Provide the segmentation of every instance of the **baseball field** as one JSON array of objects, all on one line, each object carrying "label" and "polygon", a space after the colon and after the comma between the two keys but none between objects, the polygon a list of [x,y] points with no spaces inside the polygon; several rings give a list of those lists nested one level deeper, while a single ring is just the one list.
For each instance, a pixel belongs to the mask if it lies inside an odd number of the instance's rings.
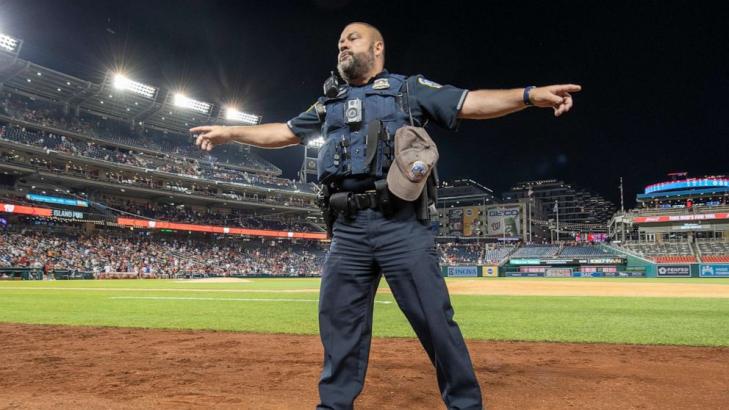
[{"label": "baseball field", "polygon": [[[230,408],[281,409],[313,408],[317,399],[316,385],[322,353],[317,334],[318,279],[210,279],[206,280],[86,281],[0,281],[0,381],[0,408]],[[729,279],[537,279],[475,278],[447,280],[458,322],[467,340],[488,408],[662,408],[726,408],[729,398]],[[374,339],[366,387],[356,404],[363,409],[442,408],[434,372],[383,280],[375,302]]]}]

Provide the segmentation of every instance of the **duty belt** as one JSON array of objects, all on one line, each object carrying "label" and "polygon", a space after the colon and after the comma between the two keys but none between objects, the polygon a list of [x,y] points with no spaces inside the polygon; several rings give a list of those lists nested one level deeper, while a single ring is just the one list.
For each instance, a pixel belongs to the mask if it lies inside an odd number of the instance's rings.
[{"label": "duty belt", "polygon": [[375,182],[376,189],[367,191],[360,193],[344,191],[332,194],[329,199],[329,206],[336,212],[341,213],[349,217],[353,216],[358,210],[373,209],[377,209],[381,211],[386,215],[392,214],[393,209],[392,202],[385,180],[379,180]]}]

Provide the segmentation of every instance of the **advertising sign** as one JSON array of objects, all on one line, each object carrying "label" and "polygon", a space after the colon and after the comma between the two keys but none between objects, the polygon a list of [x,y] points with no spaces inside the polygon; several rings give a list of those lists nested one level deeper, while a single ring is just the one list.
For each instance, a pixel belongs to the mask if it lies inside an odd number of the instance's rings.
[{"label": "advertising sign", "polygon": [[665,182],[649,185],[645,187],[645,194],[669,190],[691,188],[702,188],[725,187],[729,187],[729,178],[692,178],[688,179]]},{"label": "advertising sign", "polygon": [[[326,233],[294,232],[242,228],[208,225],[186,224],[163,221],[146,220],[120,217],[116,219],[119,225],[151,229],[167,229],[179,231],[190,231],[229,234],[233,235],[237,234],[244,235],[268,237],[315,239],[326,240]],[[51,210],[48,209],[49,217]]]},{"label": "advertising sign", "polygon": [[474,236],[475,231],[478,226],[479,220],[479,207],[465,207],[463,213],[463,236],[467,237]]},{"label": "advertising sign", "polygon": [[482,266],[482,276],[485,277],[497,277],[498,275],[498,266],[496,265],[486,265]]},{"label": "advertising sign", "polygon": [[571,277],[572,273],[572,269],[568,268],[548,268],[545,272],[545,276],[548,277]]},{"label": "advertising sign", "polygon": [[729,277],[729,264],[721,264],[723,265],[711,264],[713,265],[702,264],[699,271],[700,273],[700,277]]},{"label": "advertising sign", "polygon": [[0,212],[28,215],[40,216],[44,216],[48,217],[51,216],[51,208],[44,208],[24,206],[12,204],[0,203]]},{"label": "advertising sign", "polygon": [[67,210],[53,209],[52,212],[52,216],[54,217],[65,218],[78,219],[82,219],[85,217],[84,216],[83,212]]},{"label": "advertising sign", "polygon": [[507,272],[505,275],[509,277],[544,277],[545,273],[543,272]]},{"label": "advertising sign", "polygon": [[691,272],[690,265],[658,265],[656,272],[657,277],[691,277]]},{"label": "advertising sign", "polygon": [[624,259],[616,257],[611,258],[599,258],[579,259],[578,262],[580,264],[598,264],[596,265],[605,264],[620,264],[624,263]]},{"label": "advertising sign", "polygon": [[572,259],[547,259],[542,261],[544,264],[551,265],[561,265],[573,263],[575,261]]},{"label": "advertising sign", "polygon": [[605,276],[604,272],[581,272],[577,271],[572,273],[572,277],[577,277],[575,278],[583,277],[581,278],[598,277],[603,277]]},{"label": "advertising sign", "polygon": [[576,233],[574,236],[576,242],[605,242],[607,239],[607,233]]},{"label": "advertising sign", "polygon": [[708,213],[704,214],[697,214],[675,215],[649,216],[643,217],[633,217],[633,223],[655,223],[670,222],[693,221],[705,221],[729,219],[729,213]]},{"label": "advertising sign", "polygon": [[35,194],[27,194],[26,197],[29,200],[33,201],[65,205],[84,207],[88,207],[89,203],[87,201],[68,198],[57,197]]},{"label": "advertising sign", "polygon": [[447,266],[447,273],[448,277],[478,277],[478,266]]},{"label": "advertising sign", "polygon": [[517,258],[513,258],[511,259],[510,260],[510,264],[515,265],[538,265],[542,262],[541,261],[540,259],[535,259]]},{"label": "advertising sign", "polygon": [[509,206],[511,207],[503,206],[505,207],[492,207],[487,210],[487,225],[486,234],[491,236],[519,237],[521,232],[520,207]]}]

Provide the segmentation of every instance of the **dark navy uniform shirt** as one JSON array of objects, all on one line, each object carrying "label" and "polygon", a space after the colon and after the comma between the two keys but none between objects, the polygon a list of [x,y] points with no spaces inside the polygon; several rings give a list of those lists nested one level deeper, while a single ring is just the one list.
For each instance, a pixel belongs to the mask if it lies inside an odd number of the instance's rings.
[{"label": "dark navy uniform shirt", "polygon": [[[424,126],[429,120],[442,127],[451,130],[455,130],[459,124],[458,113],[463,105],[468,90],[463,89],[448,85],[442,85],[426,79],[421,75],[408,77],[408,99],[410,103],[410,111],[416,126]],[[309,140],[320,136],[322,124],[318,117],[313,105],[309,109],[288,121],[287,124],[292,131],[300,140],[301,144],[307,144]],[[370,83],[382,76],[387,74],[386,70],[371,79]]]}]

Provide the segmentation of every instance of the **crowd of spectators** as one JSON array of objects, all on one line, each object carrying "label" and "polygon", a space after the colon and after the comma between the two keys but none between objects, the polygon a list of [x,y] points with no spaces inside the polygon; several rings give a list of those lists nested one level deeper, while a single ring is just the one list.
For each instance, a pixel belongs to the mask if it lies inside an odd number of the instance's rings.
[{"label": "crowd of spectators", "polygon": [[264,274],[295,276],[319,274],[325,250],[324,246],[317,242],[298,242],[261,240],[243,241],[239,239],[196,239],[173,237],[145,236],[106,232],[86,233],[52,233],[25,229],[18,231],[10,230],[0,231],[0,268],[11,267],[24,267],[41,269],[45,272],[56,270],[69,270],[81,272],[92,272],[97,276],[112,272],[128,272],[140,277],[161,277],[170,278],[188,275],[215,275],[219,276]]},{"label": "crowd of spectators", "polygon": [[[290,232],[323,232],[324,228],[314,222],[310,222],[293,216],[274,215],[270,216],[264,216],[253,214],[245,210],[234,208],[214,208],[194,207],[189,205],[181,204],[137,200],[103,194],[89,194],[85,196],[74,195],[73,198],[89,201],[91,206],[83,210],[88,220],[105,220],[116,221],[116,217],[126,217],[203,225],[209,225],[283,231]],[[29,201],[22,192],[11,190],[0,192],[0,203],[31,206],[39,206],[37,202]],[[48,188],[51,194],[69,197],[69,195],[60,190],[53,191],[52,188]],[[40,187],[31,193],[44,195],[48,192]],[[67,208],[62,205],[56,204],[55,208]],[[74,206],[69,206],[68,209],[78,210]]]},{"label": "crowd of spectators", "polygon": [[79,156],[128,165],[154,171],[162,172],[205,180],[221,181],[244,186],[257,186],[288,190],[307,192],[312,192],[311,184],[300,184],[293,180],[262,174],[249,173],[246,171],[225,167],[217,163],[206,162],[193,159],[186,159],[161,155],[151,155],[140,151],[136,152],[111,146],[107,146],[88,140],[77,139],[49,132],[31,130],[9,125],[0,127],[0,138],[12,141]]},{"label": "crowd of spectators", "polygon": [[[314,196],[308,197],[298,195],[281,190],[248,192],[244,189],[235,190],[216,185],[210,180],[201,178],[192,180],[171,178],[159,173],[148,172],[144,169],[134,170],[104,170],[95,166],[51,155],[20,154],[16,152],[3,152],[2,159],[6,162],[16,162],[22,164],[30,164],[42,170],[117,184],[130,185],[157,190],[167,190],[180,193],[217,197],[224,199],[251,202],[264,203],[274,205],[292,206],[314,208]],[[0,138],[7,138],[9,133],[0,128]]]},{"label": "crowd of spectators", "polygon": [[514,249],[514,245],[506,245],[480,242],[460,243],[446,242],[448,243],[438,243],[437,247],[440,257],[440,263],[444,265],[455,265],[464,264],[468,265],[479,264],[497,264],[503,261]]},{"label": "crowd of spectators", "polygon": [[243,164],[265,173],[274,173],[281,172],[275,166],[254,153],[232,147],[217,147],[212,154],[194,148],[191,138],[186,139],[180,135],[147,128],[131,130],[128,123],[82,112],[77,116],[66,113],[63,105],[37,98],[6,92],[0,95],[0,114],[45,127],[51,127],[65,130],[118,144],[140,147],[158,152],[180,157],[200,159],[209,162],[220,162],[228,164]]},{"label": "crowd of spectators", "polygon": [[[56,270],[67,270],[81,272],[92,272],[99,278],[105,273],[122,272],[131,273],[133,277],[157,277],[170,278],[194,275],[230,276],[235,275],[274,275],[303,276],[320,274],[327,245],[316,241],[300,241],[296,242],[255,238],[245,240],[237,237],[208,235],[202,236],[153,233],[148,231],[98,230],[87,233],[73,227],[64,232],[28,227],[19,228],[17,224],[13,229],[0,230],[0,268],[21,267],[41,269],[45,272]],[[489,259],[488,254],[497,253],[502,260],[516,249],[510,245],[475,243],[439,243],[437,247],[441,265],[454,265],[497,264],[501,260]]]},{"label": "crowd of spectators", "polygon": [[175,222],[246,228],[303,232],[320,232],[323,230],[316,226],[299,220],[257,216],[245,211],[233,208],[224,210],[195,208],[184,204],[141,202],[121,199],[105,195],[91,196],[91,199],[109,209],[120,211],[121,216],[137,216],[151,219]]}]

